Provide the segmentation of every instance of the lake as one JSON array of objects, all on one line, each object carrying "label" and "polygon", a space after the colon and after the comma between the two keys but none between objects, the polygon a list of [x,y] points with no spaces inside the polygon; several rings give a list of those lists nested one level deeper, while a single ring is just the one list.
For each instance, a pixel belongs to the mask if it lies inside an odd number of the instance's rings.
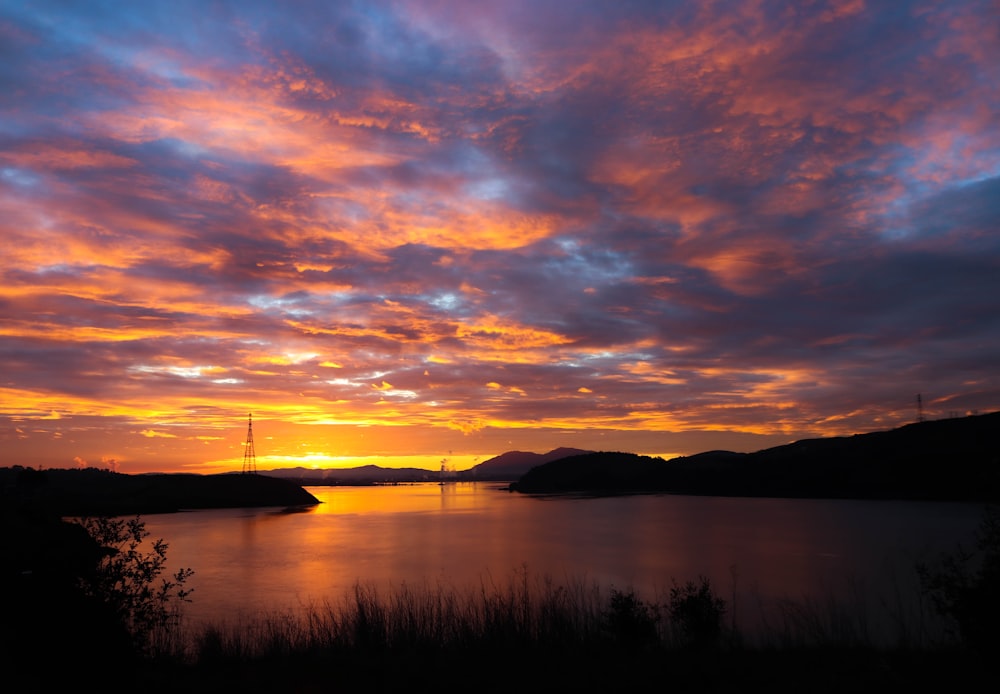
[{"label": "lake", "polygon": [[737,605],[736,616],[743,627],[756,622],[782,600],[823,601],[832,596],[851,601],[861,595],[869,605],[916,601],[915,563],[971,541],[983,511],[978,505],[922,502],[706,497],[663,495],[591,498],[527,496],[511,493],[497,483],[456,483],[366,487],[309,487],[322,504],[305,512],[283,513],[278,509],[225,509],[144,516],[151,536],[167,540],[169,566],[194,568],[192,602],[184,607],[189,622],[228,621],[336,602],[358,582],[388,593],[400,586],[443,586],[463,591],[483,585],[505,587],[523,571],[535,582],[549,576],[556,584],[595,583],[603,589],[632,589],[650,600],[664,595],[674,580],[681,582],[707,576],[720,596]]}]

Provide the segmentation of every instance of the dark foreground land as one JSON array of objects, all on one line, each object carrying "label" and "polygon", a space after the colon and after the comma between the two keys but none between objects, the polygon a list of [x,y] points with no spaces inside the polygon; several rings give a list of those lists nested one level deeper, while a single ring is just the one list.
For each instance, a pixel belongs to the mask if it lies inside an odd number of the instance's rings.
[{"label": "dark foreground land", "polygon": [[[450,587],[405,588],[387,594],[359,585],[340,602],[293,615],[270,615],[205,626],[168,622],[154,628],[136,629],[117,594],[86,594],[77,588],[100,563],[103,553],[81,526],[23,508],[3,510],[6,528],[16,530],[24,541],[0,546],[0,589],[7,598],[0,626],[0,684],[4,691],[46,692],[65,690],[69,682],[76,691],[164,693],[265,692],[726,692],[947,692],[980,690],[984,682],[995,682],[997,639],[991,636],[977,644],[928,637],[917,623],[901,623],[894,642],[880,645],[869,640],[863,615],[797,611],[752,642],[728,621],[727,605],[707,584],[689,584],[650,604],[628,590],[604,592],[581,584],[532,583],[527,576],[467,593]],[[146,582],[140,571],[124,583],[127,604],[134,606]],[[987,619],[999,615],[995,600]]]},{"label": "dark foreground land", "polygon": [[484,612],[470,633],[468,620],[447,613],[448,594],[440,604],[445,621],[436,621],[405,601],[376,604],[364,601],[336,614],[316,614],[304,634],[300,623],[275,621],[203,628],[186,646],[165,644],[151,655],[137,655],[115,645],[91,628],[72,627],[74,635],[83,639],[55,647],[37,647],[8,661],[9,649],[0,659],[7,682],[18,682],[17,692],[50,692],[70,678],[81,691],[170,693],[259,692],[554,692],[820,692],[934,692],[987,691],[997,675],[994,657],[958,646],[876,648],[851,639],[806,642],[794,638],[764,646],[746,646],[726,637],[704,646],[644,631],[641,615],[636,622],[607,602],[591,622],[578,623],[581,616],[544,603],[526,617],[519,602],[504,603],[504,595],[498,595],[497,613]]},{"label": "dark foreground land", "polygon": [[569,492],[603,494],[644,493],[648,492],[706,495],[961,501],[994,503],[1000,500],[1000,412],[982,415],[917,423],[892,430],[844,437],[805,440],[752,453],[714,451],[668,460],[626,453],[604,452],[562,458],[534,468],[510,486],[513,491],[544,494]]},{"label": "dark foreground land", "polygon": [[[360,584],[341,601],[292,615],[265,615],[206,625],[166,622],[155,628],[135,629],[117,594],[85,594],[77,586],[99,565],[104,552],[79,525],[24,508],[3,508],[5,528],[17,530],[21,541],[0,546],[0,590],[7,598],[0,624],[0,685],[7,691],[48,693],[72,687],[78,691],[163,693],[352,692],[731,692],[925,692],[987,691],[996,680],[996,658],[1000,644],[992,628],[1000,614],[996,537],[982,564],[990,573],[970,574],[956,585],[967,586],[976,615],[973,626],[985,624],[986,633],[971,631],[952,638],[924,631],[922,618],[901,622],[889,643],[871,640],[864,615],[842,611],[841,606],[792,608],[785,618],[751,639],[729,620],[728,606],[707,582],[684,584],[648,603],[631,592],[531,581],[527,575],[467,592],[444,586],[409,589],[404,585],[387,594]],[[138,572],[123,584],[129,605],[143,602],[142,585],[157,585]]]},{"label": "dark foreground land", "polygon": [[[839,607],[794,609],[768,631],[751,639],[729,620],[727,605],[706,582],[685,584],[647,603],[629,591],[597,590],[584,585],[529,581],[528,575],[467,592],[444,586],[410,589],[404,585],[388,595],[360,585],[342,601],[293,615],[266,615],[207,625],[142,620],[141,609],[162,604],[154,597],[162,576],[149,571],[148,555],[129,558],[127,542],[110,551],[80,525],[50,514],[31,492],[0,507],[0,594],[5,597],[0,625],[0,684],[4,691],[49,692],[68,688],[105,692],[439,692],[827,692],[974,691],[996,681],[996,659],[1000,646],[994,626],[1000,622],[1000,516],[990,515],[976,564],[954,564],[943,573],[945,594],[957,599],[947,613],[960,619],[954,637],[924,630],[924,619],[902,620],[889,643],[870,639],[864,615],[846,612]],[[124,557],[109,582],[92,580],[108,576],[107,557]]]},{"label": "dark foreground land", "polygon": [[880,653],[847,649],[774,650],[753,652],[693,653],[681,650],[625,652],[613,648],[597,651],[583,649],[573,654],[501,650],[488,654],[405,652],[382,656],[362,653],[332,654],[303,662],[292,658],[189,668],[147,667],[139,670],[131,681],[143,692],[427,692],[538,693],[579,692],[667,692],[690,693],[734,692],[796,693],[858,693],[987,691],[996,674],[984,661],[961,654]]}]

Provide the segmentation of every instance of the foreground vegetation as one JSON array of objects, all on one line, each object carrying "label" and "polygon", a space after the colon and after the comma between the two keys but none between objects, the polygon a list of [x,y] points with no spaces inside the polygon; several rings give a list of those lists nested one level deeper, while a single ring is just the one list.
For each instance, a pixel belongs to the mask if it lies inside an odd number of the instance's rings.
[{"label": "foreground vegetation", "polygon": [[729,606],[706,579],[674,584],[655,601],[645,601],[632,591],[583,584],[559,585],[544,579],[533,581],[524,570],[502,585],[490,584],[465,592],[441,586],[399,587],[386,593],[360,583],[339,603],[314,606],[302,611],[193,627],[163,640],[149,666],[164,687],[203,691],[234,686],[255,691],[374,691],[406,688],[545,691],[755,691],[875,691],[910,686],[922,690],[931,682],[947,688],[973,682],[993,665],[990,659],[955,638],[921,635],[910,625],[901,625],[894,645],[875,645],[862,618],[846,616],[840,605],[786,605],[783,618],[749,639],[730,618]]},{"label": "foreground vegetation", "polygon": [[836,692],[961,689],[993,676],[1000,639],[989,627],[1000,621],[1000,512],[987,512],[974,545],[942,556],[938,561],[917,567],[924,590],[921,610],[891,609],[890,632],[876,630],[863,609],[833,598],[823,603],[785,602],[771,619],[744,631],[731,605],[706,578],[676,582],[648,601],[629,588],[603,587],[581,581],[560,584],[522,569],[501,582],[489,581],[465,591],[442,585],[400,586],[385,592],[359,583],[339,602],[231,622],[188,626],[186,630],[161,630],[154,657],[145,662],[161,690],[180,688],[196,691],[238,687],[250,691],[392,691],[407,688],[446,690],[519,691],[790,691]]},{"label": "foreground vegetation", "polygon": [[[384,592],[360,583],[339,602],[222,623],[186,624],[180,617],[189,569],[165,575],[166,543],[148,540],[142,520],[102,519],[68,523],[39,512],[34,505],[3,505],[2,590],[8,598],[1,630],[0,671],[22,691],[47,691],[71,677],[79,687],[98,686],[104,691],[394,691],[399,689],[561,691],[863,691],[970,687],[982,677],[991,677],[1000,644],[995,627],[1000,621],[1000,514],[988,512],[974,547],[962,548],[918,569],[925,597],[923,613],[897,611],[889,639],[875,633],[863,610],[840,601],[782,604],[778,613],[752,630],[737,621],[735,607],[705,578],[675,583],[650,599],[629,589],[572,582],[563,585],[521,570],[507,579],[464,590],[442,585],[402,586]],[[931,629],[932,616],[946,620],[944,632]]]}]

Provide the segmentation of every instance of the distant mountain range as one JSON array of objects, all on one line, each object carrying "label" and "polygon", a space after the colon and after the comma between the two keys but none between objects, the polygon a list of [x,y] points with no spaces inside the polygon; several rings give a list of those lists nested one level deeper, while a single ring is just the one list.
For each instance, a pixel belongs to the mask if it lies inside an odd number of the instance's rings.
[{"label": "distant mountain range", "polygon": [[343,485],[388,484],[447,480],[468,481],[515,481],[534,467],[565,457],[591,453],[585,450],[562,447],[543,454],[530,452],[510,451],[485,461],[467,470],[443,473],[439,471],[416,468],[388,468],[372,465],[341,469],[316,469],[300,467],[262,470],[260,474],[294,481],[301,485]]},{"label": "distant mountain range", "polygon": [[366,465],[358,467],[338,469],[322,468],[317,469],[300,467],[259,470],[258,474],[290,480],[302,486],[315,485],[355,485],[436,481],[440,479],[440,473],[418,468],[387,468],[374,465]]},{"label": "distant mountain range", "polygon": [[533,468],[553,461],[572,456],[588,454],[592,451],[564,447],[560,447],[543,454],[530,452],[514,451],[507,452],[483,462],[466,471],[459,473],[460,479],[475,480],[516,480]]},{"label": "distant mountain range", "polygon": [[515,491],[531,493],[564,493],[611,494],[657,492],[735,496],[941,500],[988,502],[1000,502],[1000,413],[916,423],[888,431],[833,438],[809,439],[752,453],[714,451],[667,460],[618,452],[602,452],[566,457],[533,468],[510,487]]}]

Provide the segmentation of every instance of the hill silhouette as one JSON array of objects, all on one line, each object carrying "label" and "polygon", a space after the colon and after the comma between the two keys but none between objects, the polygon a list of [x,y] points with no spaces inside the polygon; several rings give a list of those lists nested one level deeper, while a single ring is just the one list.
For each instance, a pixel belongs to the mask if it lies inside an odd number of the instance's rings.
[{"label": "hill silhouette", "polygon": [[707,495],[979,501],[991,502],[1000,500],[1000,412],[967,417],[921,422],[886,431],[844,437],[808,439],[752,453],[714,451],[668,460],[619,452],[601,452],[565,458],[533,468],[510,487],[515,491],[530,493],[629,493],[660,492]]},{"label": "hill silhouette", "polygon": [[388,468],[375,465],[365,465],[351,468],[309,468],[299,467],[274,469],[261,472],[265,475],[288,480],[300,485],[309,485],[320,486],[389,484],[439,481],[440,472],[417,468]]},{"label": "hill silhouette", "polygon": [[292,507],[319,504],[318,500],[299,486],[289,481],[261,475],[224,474],[210,475],[184,474],[152,474],[130,475],[95,469],[50,469],[43,471],[16,467],[0,469],[0,484],[5,496],[17,496],[20,501],[29,501],[41,508],[58,516],[124,515],[167,512],[189,509],[259,507],[273,506]]},{"label": "hill silhouette", "polygon": [[560,447],[543,454],[520,451],[510,451],[489,459],[465,471],[458,473],[459,479],[478,480],[515,480],[534,467],[556,460],[572,456],[582,455],[593,452],[574,448]]},{"label": "hill silhouette", "polygon": [[489,459],[467,470],[443,473],[439,471],[419,468],[388,468],[375,465],[368,465],[350,468],[322,468],[318,469],[301,467],[266,470],[262,474],[289,480],[301,485],[361,485],[435,482],[443,479],[459,481],[515,481],[533,467],[561,458],[592,452],[580,449],[561,447],[542,454],[522,451],[510,451]]}]

